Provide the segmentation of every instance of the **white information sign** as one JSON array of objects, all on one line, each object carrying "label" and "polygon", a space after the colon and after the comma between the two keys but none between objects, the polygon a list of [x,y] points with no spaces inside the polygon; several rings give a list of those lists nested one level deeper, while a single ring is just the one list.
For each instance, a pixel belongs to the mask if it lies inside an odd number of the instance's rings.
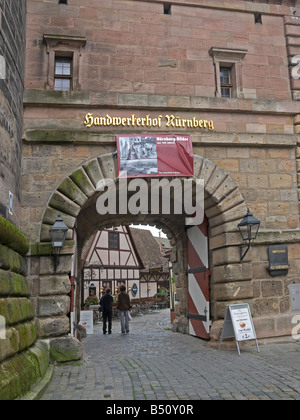
[{"label": "white information sign", "polygon": [[258,344],[255,330],[251,314],[249,304],[237,304],[235,305],[228,305],[227,308],[222,332],[221,336],[220,349],[222,344],[223,339],[235,337],[238,350],[239,355],[240,353],[239,342],[251,340],[255,340],[258,352],[260,352]]},{"label": "white information sign", "polygon": [[86,328],[86,333],[89,334],[93,334],[93,311],[81,311],[80,314],[80,320],[79,324]]},{"label": "white information sign", "polygon": [[235,306],[230,306],[229,308],[230,312],[236,339],[238,341],[255,340],[256,338],[253,324],[252,319],[248,305],[237,305]]}]

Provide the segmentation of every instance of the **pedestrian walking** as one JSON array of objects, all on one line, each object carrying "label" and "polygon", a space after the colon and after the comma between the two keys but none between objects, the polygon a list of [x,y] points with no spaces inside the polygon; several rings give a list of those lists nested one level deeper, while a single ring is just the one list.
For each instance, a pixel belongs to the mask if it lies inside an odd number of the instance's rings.
[{"label": "pedestrian walking", "polygon": [[[103,334],[106,334],[108,330],[108,335],[112,333],[112,308],[113,298],[111,295],[111,289],[107,288],[105,293],[102,297],[100,301],[100,306],[102,306],[103,326]],[[108,325],[108,329],[107,328]]]},{"label": "pedestrian walking", "polygon": [[126,334],[124,333],[129,333],[129,311],[131,307],[130,302],[130,298],[128,294],[127,292],[126,294],[126,289],[125,285],[121,285],[120,288],[120,292],[118,296],[118,308],[120,312],[121,329],[121,333]]}]

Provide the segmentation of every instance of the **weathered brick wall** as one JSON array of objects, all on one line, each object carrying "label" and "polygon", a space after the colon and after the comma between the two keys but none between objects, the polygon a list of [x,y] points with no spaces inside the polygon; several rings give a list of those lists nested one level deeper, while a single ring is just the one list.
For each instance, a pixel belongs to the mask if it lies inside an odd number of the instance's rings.
[{"label": "weathered brick wall", "polygon": [[[230,3],[223,1],[212,2],[190,1],[188,6],[179,0],[172,2],[171,15],[164,14],[163,2],[157,0],[141,1],[91,1],[87,4],[69,1],[68,6],[57,4],[57,0],[51,0],[47,2],[28,0],[28,9],[30,20],[27,34],[28,42],[28,63],[26,71],[26,89],[44,89],[47,85],[48,58],[43,39],[44,34],[83,36],[87,38],[87,44],[80,59],[80,80],[81,90],[101,91],[118,93],[123,92],[166,95],[215,96],[215,79],[212,59],[209,54],[210,47],[239,48],[248,50],[244,61],[243,84],[244,97],[248,98],[290,100],[289,75],[287,64],[285,32],[282,22],[283,15],[290,15],[290,8],[285,1],[281,7],[263,2],[249,6],[249,2],[237,1]],[[255,23],[254,12],[263,12],[263,24]]]},{"label": "weathered brick wall", "polygon": [[[299,228],[297,188],[297,173],[295,155],[297,138],[294,129],[294,111],[291,99],[290,74],[288,60],[286,29],[290,32],[290,25],[285,24],[291,17],[293,1],[255,2],[235,1],[232,5],[224,1],[212,2],[194,1],[187,5],[180,1],[172,2],[171,15],[164,14],[163,4],[155,0],[130,2],[110,1],[92,1],[86,6],[71,1],[67,5],[58,5],[56,0],[46,1],[28,1],[29,20],[27,32],[28,52],[26,69],[25,132],[23,194],[23,207],[34,206],[37,211],[23,214],[29,222],[24,227],[35,241],[39,234],[41,213],[54,185],[62,180],[68,169],[72,172],[83,160],[115,150],[115,136],[110,134],[114,127],[93,127],[86,130],[83,123],[86,113],[92,111],[94,115],[129,116],[134,113],[137,118],[147,115],[173,114],[182,118],[197,115],[215,122],[215,131],[207,133],[195,130],[191,133],[197,154],[211,159],[234,179],[249,205],[266,229],[295,229]],[[79,62],[80,72],[80,90],[67,95],[47,90],[49,54],[43,36],[48,33],[62,35],[86,37],[86,45],[82,48]],[[242,67],[243,97],[230,100],[215,98],[215,83],[214,64],[209,52],[212,47],[234,48],[247,50]],[[162,126],[161,132],[172,131],[182,132],[186,129]],[[255,23],[254,13],[262,13],[262,23]],[[117,127],[114,132],[126,131],[127,127]],[[54,103],[63,104],[63,108],[55,108]],[[65,144],[60,149],[58,142]]]}]

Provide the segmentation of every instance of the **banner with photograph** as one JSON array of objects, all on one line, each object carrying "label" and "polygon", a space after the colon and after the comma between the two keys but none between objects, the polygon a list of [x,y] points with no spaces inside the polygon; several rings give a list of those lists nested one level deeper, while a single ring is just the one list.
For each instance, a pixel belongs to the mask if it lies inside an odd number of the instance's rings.
[{"label": "banner with photograph", "polygon": [[126,177],[130,178],[141,177],[192,177],[194,172],[193,161],[193,151],[191,139],[189,135],[137,135],[132,134],[128,135],[117,135],[118,162],[118,174],[119,178]]}]

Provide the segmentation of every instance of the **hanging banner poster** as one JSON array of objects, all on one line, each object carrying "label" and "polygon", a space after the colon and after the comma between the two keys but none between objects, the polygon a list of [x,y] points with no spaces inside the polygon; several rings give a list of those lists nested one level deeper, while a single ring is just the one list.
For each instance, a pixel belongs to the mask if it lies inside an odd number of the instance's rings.
[{"label": "hanging banner poster", "polygon": [[117,135],[118,162],[118,174],[119,178],[151,177],[192,177],[194,172],[193,161],[193,151],[191,138],[187,135]]}]

